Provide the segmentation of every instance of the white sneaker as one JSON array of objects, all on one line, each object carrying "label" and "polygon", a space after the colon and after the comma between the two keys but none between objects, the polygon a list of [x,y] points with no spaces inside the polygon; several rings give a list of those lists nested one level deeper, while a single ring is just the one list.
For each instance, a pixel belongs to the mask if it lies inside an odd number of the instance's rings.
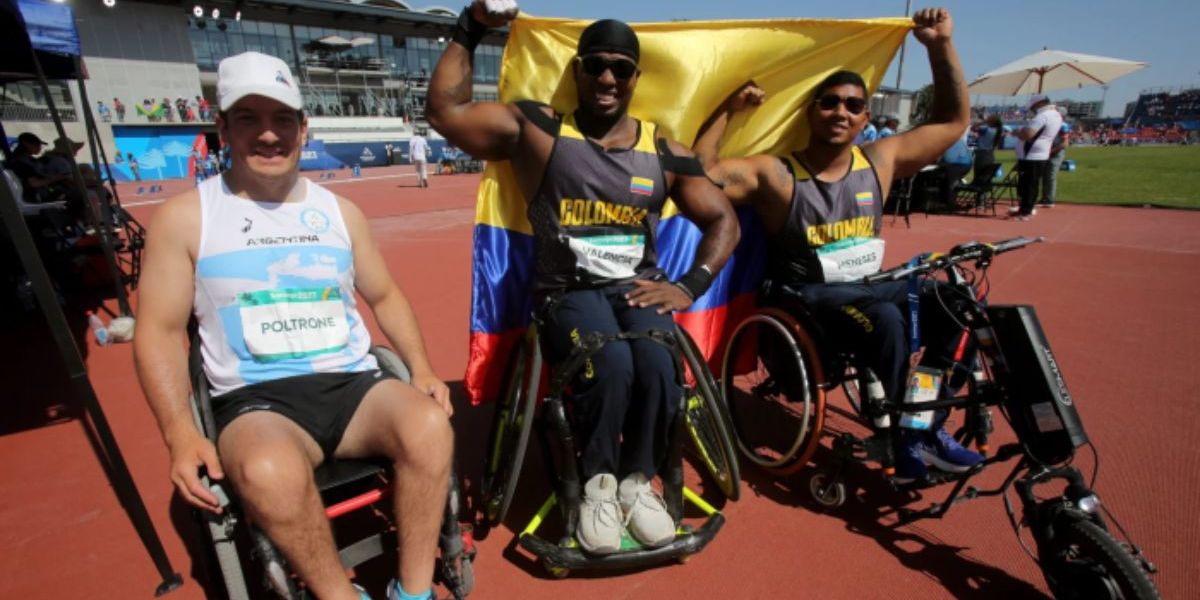
[{"label": "white sneaker", "polygon": [[620,504],[627,514],[626,521],[631,535],[642,544],[649,547],[658,547],[670,543],[675,537],[675,524],[661,496],[653,489],[645,476],[640,473],[634,473],[621,482],[619,490]]},{"label": "white sneaker", "polygon": [[584,496],[579,517],[579,521],[575,535],[582,548],[591,554],[607,554],[615,552],[620,549],[623,526],[621,507],[617,500],[617,482],[614,475],[607,473],[602,473],[593,476],[584,486]]}]

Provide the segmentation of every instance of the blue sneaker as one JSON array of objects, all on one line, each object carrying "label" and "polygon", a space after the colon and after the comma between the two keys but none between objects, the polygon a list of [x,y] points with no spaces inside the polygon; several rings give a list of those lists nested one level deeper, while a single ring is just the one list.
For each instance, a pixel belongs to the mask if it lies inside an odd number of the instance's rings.
[{"label": "blue sneaker", "polygon": [[930,437],[927,443],[920,444],[918,451],[925,463],[943,471],[954,473],[964,473],[984,461],[984,457],[980,454],[964,447],[960,444],[943,428],[939,428]]},{"label": "blue sneaker", "polygon": [[928,445],[923,439],[921,433],[904,429],[900,434],[900,443],[895,456],[895,473],[893,480],[899,484],[906,484],[925,479],[929,476],[927,465],[922,455],[924,451],[929,451]]},{"label": "blue sneaker", "polygon": [[394,579],[388,584],[387,591],[387,600],[436,600],[431,588],[420,594],[412,595],[404,591],[398,579]]}]

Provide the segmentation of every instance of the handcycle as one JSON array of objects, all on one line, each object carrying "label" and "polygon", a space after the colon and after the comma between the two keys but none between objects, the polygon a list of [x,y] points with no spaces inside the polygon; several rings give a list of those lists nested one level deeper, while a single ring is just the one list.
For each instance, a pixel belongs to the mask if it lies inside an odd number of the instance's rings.
[{"label": "handcycle", "polygon": [[[683,485],[682,436],[690,438],[698,460],[726,498],[738,499],[740,479],[737,458],[729,428],[728,410],[698,347],[680,326],[675,331],[584,336],[567,358],[550,370],[548,381],[543,381],[543,359],[536,318],[511,354],[502,397],[498,399],[485,458],[482,482],[483,523],[490,528],[503,522],[513,501],[535,420],[539,425],[547,472],[557,488],[541,506],[517,539],[519,544],[537,556],[551,577],[564,578],[573,570],[632,568],[674,559],[682,563],[709,543],[724,524],[724,516],[703,498]],[[580,512],[582,485],[578,471],[575,441],[564,395],[574,374],[607,342],[647,337],[672,349],[684,387],[681,408],[672,426],[662,473],[663,497],[676,526],[676,539],[661,548],[645,548],[626,535],[617,553],[600,556],[585,553],[573,536]],[[556,541],[549,541],[536,534],[556,505],[560,506],[565,533]],[[682,522],[685,499],[700,509],[707,518],[698,528]]]},{"label": "handcycle", "polygon": [[[967,241],[944,254],[931,254],[864,278],[863,285],[909,279],[911,291],[925,279],[943,275],[936,303],[964,329],[951,375],[958,372],[965,384],[959,389],[946,385],[930,401],[898,403],[888,399],[878,378],[851,353],[823,350],[821,327],[802,305],[766,308],[739,324],[729,342],[721,375],[739,448],[747,459],[777,476],[794,473],[808,465],[825,431],[826,393],[841,385],[854,410],[843,412],[872,431],[865,439],[846,432],[832,434],[832,460],[818,467],[808,480],[808,490],[818,505],[829,510],[841,506],[849,495],[844,475],[853,463],[876,463],[897,489],[916,490],[953,482],[949,496],[920,510],[900,508],[898,525],[944,516],[955,504],[980,497],[1001,496],[1012,527],[1024,550],[1038,563],[1052,593],[1058,598],[1159,598],[1149,575],[1157,570],[1134,543],[1118,541],[1108,524],[1110,519],[1124,540],[1130,538],[1094,492],[1095,471],[1088,483],[1072,462],[1079,447],[1091,444],[1032,305],[987,305],[987,271],[996,256],[1042,240],[1017,238],[990,244]],[[991,407],[996,407],[1010,425],[1018,441],[1002,445],[982,463],[960,474],[932,470],[929,478],[902,485],[895,478],[895,445],[903,417],[934,410],[964,409],[964,425],[953,435],[962,445],[974,444],[986,457],[993,426]],[[1011,472],[996,489],[980,489],[968,483],[988,466],[1015,460]],[[1047,498],[1035,492],[1054,482],[1064,484],[1062,492]],[[962,348],[971,339],[978,346],[978,356],[965,360]],[[1037,550],[1036,557],[1024,541],[1021,529],[1028,526]],[[1011,500],[1014,487],[1023,512],[1018,521]]]},{"label": "handcycle", "polygon": [[[200,482],[220,500],[221,514],[201,513],[199,517],[206,527],[229,600],[245,600],[261,596],[248,586],[245,567],[252,564],[241,554],[247,549],[261,571],[262,589],[284,600],[304,600],[312,597],[299,583],[290,570],[285,559],[264,532],[247,519],[238,507],[234,490],[223,482],[215,482],[202,470]],[[313,472],[316,485],[326,503],[325,514],[331,520],[369,508],[376,521],[382,521],[381,530],[339,547],[338,553],[344,569],[352,570],[369,560],[385,553],[387,547],[395,547],[395,526],[389,518],[391,507],[378,505],[390,499],[390,465],[380,460],[336,459],[330,457]],[[458,522],[461,499],[457,476],[452,467],[448,496],[439,533],[439,566],[436,573],[456,600],[463,600],[473,590],[475,582],[473,562],[476,553],[472,531]],[[195,424],[215,445],[217,433],[208,382],[202,369],[198,338],[193,335],[188,365],[192,388],[191,403]],[[386,346],[376,346],[371,349],[380,369],[407,383],[411,378],[407,365]]]}]

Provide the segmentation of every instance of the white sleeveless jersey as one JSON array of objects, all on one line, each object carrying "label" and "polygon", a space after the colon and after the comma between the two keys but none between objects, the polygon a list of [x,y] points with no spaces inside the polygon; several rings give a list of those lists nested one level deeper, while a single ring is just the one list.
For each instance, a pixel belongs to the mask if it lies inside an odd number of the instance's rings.
[{"label": "white sleeveless jersey", "polygon": [[214,177],[198,186],[202,217],[198,257],[196,262],[194,310],[198,323],[204,367],[214,395],[223,394],[243,386],[286,377],[315,373],[354,372],[378,368],[370,353],[371,338],[356,308],[351,240],[333,193],[303,178],[306,191],[303,202],[257,202],[237,197],[225,186],[223,177]]}]

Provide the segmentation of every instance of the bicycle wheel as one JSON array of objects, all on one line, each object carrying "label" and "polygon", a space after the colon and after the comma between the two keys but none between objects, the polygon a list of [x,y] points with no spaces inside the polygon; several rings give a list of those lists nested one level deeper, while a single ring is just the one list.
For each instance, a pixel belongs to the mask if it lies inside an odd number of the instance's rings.
[{"label": "bicycle wheel", "polygon": [[1107,531],[1089,520],[1078,516],[1065,516],[1057,520],[1054,539],[1039,544],[1039,562],[1052,593],[1060,600],[1147,600],[1160,598],[1155,586],[1130,552]]},{"label": "bicycle wheel", "polygon": [[823,377],[814,342],[804,329],[787,313],[774,309],[764,309],[737,326],[727,348],[722,369],[723,388],[737,445],[744,456],[764,469],[779,475],[794,473],[804,467],[818,445],[824,421],[825,393],[818,383]]},{"label": "bicycle wheel", "polygon": [[719,394],[719,389],[699,349],[685,330],[677,327],[677,336],[681,341],[686,372],[685,381],[691,382],[685,390],[686,426],[700,459],[725,497],[736,501],[740,496],[740,476],[737,453],[730,433],[728,410]]},{"label": "bicycle wheel", "polygon": [[504,393],[496,409],[488,445],[489,450],[484,467],[482,480],[484,515],[487,525],[493,526],[501,524],[511,504],[519,478],[526,449],[528,445],[537,399],[535,395],[540,374],[540,354],[534,351],[535,360],[530,360],[530,342],[526,339],[521,339],[510,358],[507,378],[503,387]]}]

